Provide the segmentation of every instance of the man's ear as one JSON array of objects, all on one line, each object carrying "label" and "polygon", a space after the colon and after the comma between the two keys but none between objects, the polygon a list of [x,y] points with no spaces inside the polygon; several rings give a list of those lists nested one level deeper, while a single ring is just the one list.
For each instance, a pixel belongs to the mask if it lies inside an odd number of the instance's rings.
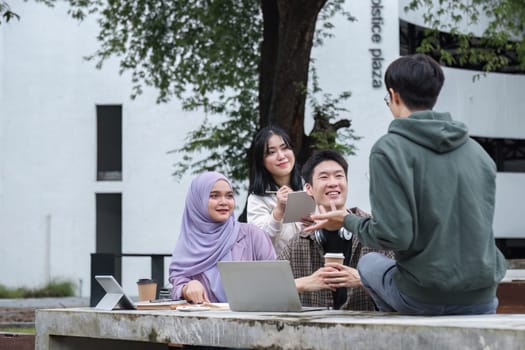
[{"label": "man's ear", "polygon": [[304,189],[308,195],[313,196],[312,193],[312,189],[310,184],[309,183],[305,183],[304,188]]},{"label": "man's ear", "polygon": [[402,103],[404,106],[404,102],[401,98],[400,94],[398,92],[391,88],[390,90],[391,94],[391,99],[392,103],[393,103],[397,106],[401,105]]}]

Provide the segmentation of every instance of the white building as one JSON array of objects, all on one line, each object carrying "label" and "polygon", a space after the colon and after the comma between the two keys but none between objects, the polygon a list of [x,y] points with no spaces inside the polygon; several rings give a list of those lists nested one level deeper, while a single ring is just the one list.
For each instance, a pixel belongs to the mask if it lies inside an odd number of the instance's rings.
[{"label": "white building", "polygon": [[[90,286],[90,254],[115,249],[122,253],[170,254],[177,238],[185,195],[191,176],[187,176],[179,183],[171,176],[177,157],[166,152],[181,147],[187,132],[198,126],[204,117],[203,113],[182,111],[177,101],[160,105],[155,104],[156,90],[148,89],[134,101],[129,98],[132,84],[129,75],[119,76],[117,61],[109,61],[100,71],[82,58],[97,50],[97,24],[92,18],[80,23],[67,16],[67,8],[59,4],[53,9],[38,3],[15,1],[10,5],[22,18],[0,26],[0,285],[36,287],[55,277],[70,278],[80,284],[79,293],[87,297]],[[373,0],[369,2],[348,2],[345,6],[359,21],[348,22],[341,18],[336,19],[336,37],[314,51],[322,87],[335,94],[350,89],[353,94],[347,103],[354,129],[363,139],[357,142],[358,155],[350,157],[350,204],[369,210],[367,173],[369,152],[372,145],[387,129],[391,116],[383,101],[386,91],[381,80],[386,66],[400,54],[400,19],[423,27],[420,13],[403,13],[403,1]],[[474,83],[472,79],[473,72],[445,67],[446,82],[436,109],[450,111],[454,117],[467,123],[473,136],[502,139],[525,139],[524,99],[525,75],[491,74]],[[503,172],[498,174],[495,232],[501,238],[525,238],[525,219],[519,200],[525,196],[525,173]],[[136,296],[135,280],[150,275],[149,260],[142,257],[123,257],[122,280],[125,291]],[[97,157],[97,149],[106,148],[105,156]],[[105,142],[116,138],[120,145]],[[237,203],[244,203],[245,195],[241,195]],[[104,132],[113,132],[109,138],[104,138]]]}]

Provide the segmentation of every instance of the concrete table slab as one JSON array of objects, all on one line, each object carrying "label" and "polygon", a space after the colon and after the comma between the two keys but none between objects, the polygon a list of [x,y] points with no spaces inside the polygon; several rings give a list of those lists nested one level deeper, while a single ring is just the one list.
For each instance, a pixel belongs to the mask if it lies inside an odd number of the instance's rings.
[{"label": "concrete table slab", "polygon": [[36,310],[36,349],[78,349],[167,349],[170,344],[185,344],[266,349],[437,349],[525,349],[525,315],[448,316],[432,317],[406,316],[368,312],[336,311],[328,310],[303,313],[261,313],[220,311],[184,312],[172,310],[138,311],[134,310],[102,311],[90,308],[74,308],[70,309],[48,309]]}]

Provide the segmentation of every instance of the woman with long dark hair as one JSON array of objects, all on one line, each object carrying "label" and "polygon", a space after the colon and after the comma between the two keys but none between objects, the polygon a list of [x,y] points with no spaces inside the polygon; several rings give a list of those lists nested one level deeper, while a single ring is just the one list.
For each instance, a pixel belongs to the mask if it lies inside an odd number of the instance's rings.
[{"label": "woman with long dark hair", "polygon": [[303,184],[299,168],[295,160],[295,156],[290,138],[285,131],[275,126],[270,126],[262,129],[255,136],[253,147],[252,165],[250,170],[251,182],[248,199],[247,210],[247,221],[254,224],[264,230],[270,237],[277,253],[277,255],[290,239],[301,231],[301,223],[282,223],[286,205],[288,192],[303,190]]}]

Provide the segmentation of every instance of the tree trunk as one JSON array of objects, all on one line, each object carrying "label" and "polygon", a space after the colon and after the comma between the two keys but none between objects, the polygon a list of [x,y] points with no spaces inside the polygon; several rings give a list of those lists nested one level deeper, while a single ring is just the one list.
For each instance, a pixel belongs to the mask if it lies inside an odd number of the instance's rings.
[{"label": "tree trunk", "polygon": [[[290,137],[294,146],[297,163],[302,164],[311,155],[310,142],[304,131],[304,115],[311,49],[313,45],[313,41],[317,17],[327,0],[262,0],[261,5],[263,20],[263,41],[261,47],[261,55],[259,85],[259,128],[271,125],[277,125],[286,131]],[[246,222],[246,202],[244,208],[239,217],[239,221]],[[251,171],[251,162],[252,146],[248,152],[248,164]]]},{"label": "tree trunk", "polygon": [[277,56],[279,39],[279,13],[276,0],[262,0],[261,4],[263,19],[263,39],[261,47],[261,56],[259,78],[259,129],[269,125],[270,121],[269,116],[269,112],[271,104],[273,88],[273,82],[275,74],[275,65],[277,60]]},{"label": "tree trunk", "polygon": [[313,44],[317,16],[327,0],[261,0],[264,26],[261,57],[259,95],[260,127],[271,125],[278,125],[289,134],[294,145],[299,164],[303,162],[310,154],[310,143],[304,131],[304,115],[311,49]]},{"label": "tree trunk", "polygon": [[309,143],[306,139],[304,128],[304,117],[306,95],[308,84],[308,80],[310,57],[318,14],[327,0],[278,0],[278,5],[280,17],[279,34],[279,46],[273,84],[273,91],[269,114],[270,122],[279,125],[289,133],[297,153],[298,162],[302,164],[310,155]]}]

